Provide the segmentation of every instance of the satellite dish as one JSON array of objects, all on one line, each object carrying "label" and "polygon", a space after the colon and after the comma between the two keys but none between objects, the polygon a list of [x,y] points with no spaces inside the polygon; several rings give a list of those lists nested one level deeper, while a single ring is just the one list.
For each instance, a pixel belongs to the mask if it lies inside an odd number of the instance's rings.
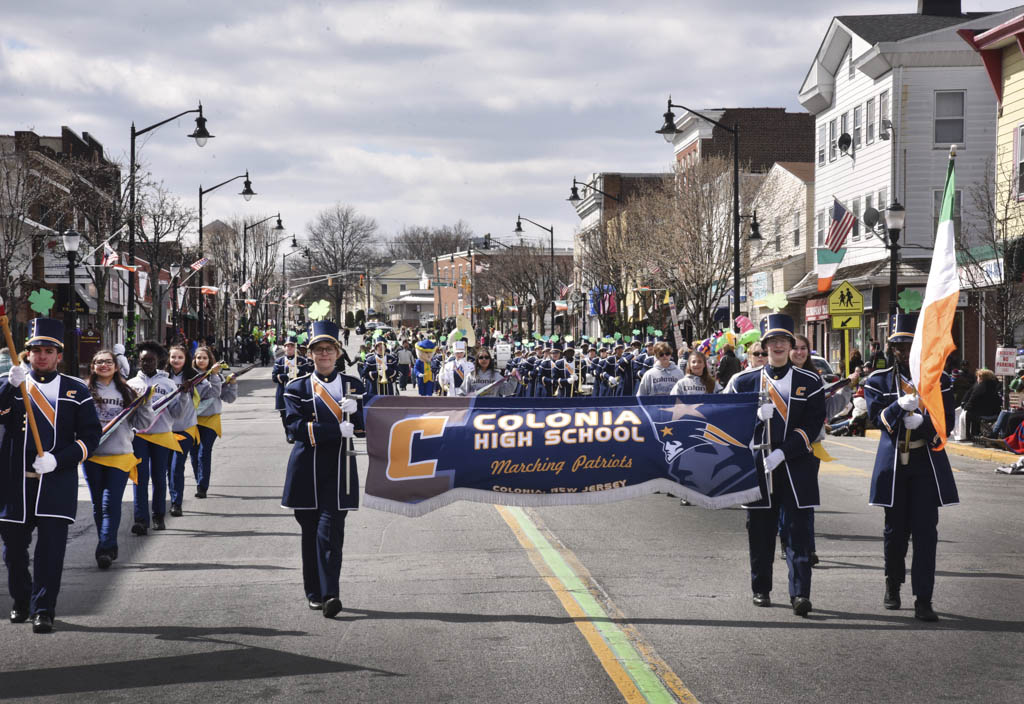
[{"label": "satellite dish", "polygon": [[838,147],[841,152],[845,154],[849,152],[852,145],[852,137],[847,133],[842,133],[838,139]]},{"label": "satellite dish", "polygon": [[871,207],[867,207],[864,211],[862,216],[862,220],[869,228],[873,230],[879,222],[880,216],[879,211]]}]

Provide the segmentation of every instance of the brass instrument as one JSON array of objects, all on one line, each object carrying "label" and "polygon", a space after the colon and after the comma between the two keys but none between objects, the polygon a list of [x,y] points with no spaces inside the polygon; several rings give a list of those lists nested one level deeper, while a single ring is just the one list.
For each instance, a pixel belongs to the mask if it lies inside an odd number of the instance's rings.
[{"label": "brass instrument", "polygon": [[[768,455],[771,451],[771,423],[770,419],[763,420],[763,442],[754,446],[754,449],[761,452],[763,464],[766,462]],[[766,372],[762,371],[758,405],[758,409],[763,406],[772,402],[771,397],[768,390],[770,383]],[[773,472],[765,470],[769,497],[773,492]]]}]

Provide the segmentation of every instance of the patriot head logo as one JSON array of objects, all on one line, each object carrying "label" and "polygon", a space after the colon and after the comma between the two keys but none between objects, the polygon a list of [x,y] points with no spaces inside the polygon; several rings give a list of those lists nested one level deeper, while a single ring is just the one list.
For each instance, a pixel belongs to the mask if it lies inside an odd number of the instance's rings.
[{"label": "patriot head logo", "polygon": [[687,404],[679,400],[672,405],[645,406],[668,466],[668,476],[680,484],[694,489],[709,496],[716,496],[731,492],[755,471],[753,457],[749,447],[735,437],[735,430],[729,427],[742,420],[735,418],[726,418],[726,423],[716,424],[709,421],[701,411],[701,404]]}]

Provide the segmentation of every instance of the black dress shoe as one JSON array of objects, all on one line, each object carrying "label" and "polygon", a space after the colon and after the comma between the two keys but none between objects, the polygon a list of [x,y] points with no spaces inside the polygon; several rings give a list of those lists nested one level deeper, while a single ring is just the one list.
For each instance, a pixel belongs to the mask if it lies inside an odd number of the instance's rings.
[{"label": "black dress shoe", "polygon": [[32,628],[34,633],[50,633],[53,629],[53,620],[48,614],[38,613],[32,617]]},{"label": "black dress shoe", "polygon": [[915,618],[922,621],[929,622],[934,622],[939,620],[939,618],[933,609],[930,601],[915,600]]},{"label": "black dress shoe", "polygon": [[11,623],[23,623],[29,619],[29,607],[16,604],[12,606],[10,613],[10,619]]},{"label": "black dress shoe", "polygon": [[166,526],[162,515],[153,515],[153,530],[165,530]]},{"label": "black dress shoe", "polygon": [[804,617],[811,612],[812,608],[811,601],[806,597],[798,596],[792,598],[792,606],[794,614],[798,616]]},{"label": "black dress shoe", "polygon": [[103,569],[108,569],[111,565],[113,561],[110,555],[105,553],[103,553],[96,556],[96,560],[98,568]]},{"label": "black dress shoe", "polygon": [[342,609],[342,603],[340,599],[336,597],[330,597],[323,604],[323,614],[325,618],[334,618]]},{"label": "black dress shoe", "polygon": [[886,579],[886,588],[883,603],[884,608],[888,610],[897,610],[901,608],[900,588],[900,584],[892,579]]},{"label": "black dress shoe", "polygon": [[756,606],[761,607],[771,607],[771,602],[769,594],[765,593],[753,593],[752,603]]},{"label": "black dress shoe", "polygon": [[198,498],[203,499],[207,498],[207,494],[205,490],[201,489],[197,489],[195,493],[195,497]]},{"label": "black dress shoe", "polygon": [[811,552],[809,561],[811,566],[815,566],[819,564],[820,560],[816,552]]},{"label": "black dress shoe", "polygon": [[140,522],[135,522],[131,529],[131,533],[138,536],[146,535],[148,532],[147,526]]},{"label": "black dress shoe", "polygon": [[323,602],[310,599],[308,601],[308,605],[309,609],[314,610],[322,610],[324,605],[323,606]]},{"label": "black dress shoe", "polygon": [[172,504],[169,512],[172,517],[182,517],[182,510],[180,505],[176,504]]}]

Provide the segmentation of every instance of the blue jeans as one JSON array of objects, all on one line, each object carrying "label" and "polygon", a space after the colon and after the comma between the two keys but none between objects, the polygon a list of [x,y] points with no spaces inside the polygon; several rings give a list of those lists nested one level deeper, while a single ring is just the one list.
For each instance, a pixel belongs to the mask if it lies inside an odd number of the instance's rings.
[{"label": "blue jeans", "polygon": [[133,449],[135,456],[141,460],[137,468],[138,482],[134,489],[134,521],[148,526],[150,522],[148,488],[151,477],[153,485],[152,514],[158,516],[163,516],[166,511],[167,487],[167,477],[172,450],[148,441],[137,436],[133,441]]},{"label": "blue jeans", "polygon": [[171,505],[181,506],[184,492],[184,479],[185,465],[194,443],[193,437],[185,432],[175,431],[175,434],[184,438],[180,440],[181,452],[171,452],[171,465],[169,469],[170,479],[169,484]]},{"label": "blue jeans", "polygon": [[117,551],[117,535],[121,519],[121,505],[125,487],[129,477],[128,473],[118,469],[86,461],[83,465],[84,474],[91,494],[94,518],[98,535],[98,543],[95,556],[106,553],[112,555]]},{"label": "blue jeans", "polygon": [[200,437],[200,443],[192,447],[189,453],[194,476],[199,490],[208,491],[211,473],[213,445],[217,439],[217,433],[213,430],[201,425],[197,427]]}]

